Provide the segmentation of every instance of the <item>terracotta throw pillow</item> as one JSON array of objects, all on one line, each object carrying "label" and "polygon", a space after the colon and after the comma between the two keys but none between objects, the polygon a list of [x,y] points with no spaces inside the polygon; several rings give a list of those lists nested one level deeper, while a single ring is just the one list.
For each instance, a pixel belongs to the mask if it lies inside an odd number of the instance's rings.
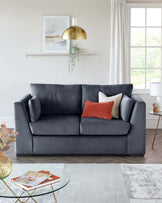
[{"label": "terracotta throw pillow", "polygon": [[98,100],[99,98],[99,103],[106,102],[114,101],[113,109],[112,110],[112,117],[115,118],[119,118],[119,106],[121,101],[122,95],[121,93],[113,96],[107,97],[104,93],[100,92],[99,91],[99,96]]},{"label": "terracotta throw pillow", "polygon": [[115,101],[101,103],[93,102],[86,100],[85,102],[85,106],[81,117],[83,118],[84,117],[94,117],[106,119],[111,120],[112,118],[111,114],[114,102]]}]

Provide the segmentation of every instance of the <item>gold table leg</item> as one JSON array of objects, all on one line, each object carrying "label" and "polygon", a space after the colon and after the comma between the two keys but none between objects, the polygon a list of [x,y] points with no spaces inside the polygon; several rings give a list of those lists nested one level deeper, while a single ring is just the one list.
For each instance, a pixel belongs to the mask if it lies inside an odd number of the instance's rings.
[{"label": "gold table leg", "polygon": [[55,202],[56,203],[57,203],[57,201],[54,191],[53,185],[51,184],[52,191]]},{"label": "gold table leg", "polygon": [[[29,197],[24,201],[22,202],[25,203],[30,199],[32,194],[33,194],[35,190],[30,194],[31,193],[27,193],[31,196]],[[24,195],[24,192],[23,192],[22,192],[18,199],[14,202],[16,203],[18,200],[19,202],[19,200],[23,193]],[[36,201],[35,199],[34,201]]]},{"label": "gold table leg", "polygon": [[[24,202],[25,203],[32,197],[28,197]],[[35,189],[31,194],[30,196],[34,193]]]},{"label": "gold table leg", "polygon": [[[32,197],[32,193],[33,194],[35,190],[31,193],[27,192],[30,197],[28,197],[25,201],[21,201],[20,199],[24,193],[23,191],[20,196],[17,196],[16,194],[11,188],[4,180],[3,178],[2,181],[12,193],[17,199],[15,202],[15,203],[19,201],[21,203],[25,203],[31,198],[35,203],[39,203],[33,198],[35,197]],[[57,203],[57,201],[54,191],[53,185],[51,184],[52,191],[55,202],[56,203]]]},{"label": "gold table leg", "polygon": [[157,123],[157,126],[155,132],[155,136],[154,134],[152,145],[152,149],[154,149],[154,144],[157,133],[157,132],[159,125],[161,117],[160,115]]},{"label": "gold table leg", "polygon": [[24,203],[20,200],[20,196],[19,198],[15,193],[10,187],[4,180],[3,178],[2,181],[12,193],[16,198],[17,196],[17,200],[22,203]]},{"label": "gold table leg", "polygon": [[[29,196],[30,195],[30,198],[32,198],[33,201],[34,201],[35,203],[39,203],[34,199],[34,197],[32,197],[33,192],[31,195],[28,191]],[[34,191],[33,191],[34,192]]]},{"label": "gold table leg", "polygon": [[23,191],[20,196],[17,196],[16,194],[11,188],[4,180],[3,178],[2,181],[12,193],[17,199],[15,202],[15,203],[19,201],[21,203],[26,203],[31,197],[32,199],[35,203],[39,203],[33,198],[35,197],[32,197],[32,193],[33,194],[35,190],[30,194],[29,192],[27,193],[31,196],[29,197],[25,200],[25,202],[20,200],[21,196],[25,193]]},{"label": "gold table leg", "polygon": [[19,201],[21,196],[25,193],[23,191],[20,196],[19,196],[15,202],[15,203]]}]

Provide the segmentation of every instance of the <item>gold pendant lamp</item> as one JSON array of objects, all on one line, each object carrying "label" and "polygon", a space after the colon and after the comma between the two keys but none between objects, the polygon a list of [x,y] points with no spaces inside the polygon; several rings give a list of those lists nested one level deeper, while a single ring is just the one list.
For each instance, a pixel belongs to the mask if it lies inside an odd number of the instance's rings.
[{"label": "gold pendant lamp", "polygon": [[85,31],[85,30],[78,26],[77,25],[77,20],[76,18],[72,18],[72,26],[66,29],[63,34],[63,40],[68,40],[66,39],[71,40],[86,39],[87,39],[87,35]]}]

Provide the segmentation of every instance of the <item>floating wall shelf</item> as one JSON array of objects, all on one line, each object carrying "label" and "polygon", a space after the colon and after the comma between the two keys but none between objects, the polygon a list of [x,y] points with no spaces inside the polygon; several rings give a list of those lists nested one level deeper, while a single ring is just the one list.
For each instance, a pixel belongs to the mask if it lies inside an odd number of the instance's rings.
[{"label": "floating wall shelf", "polygon": [[[27,57],[32,57],[47,56],[69,56],[69,53],[41,53],[43,52],[37,53],[32,52],[28,52],[26,53],[25,53]],[[96,53],[86,52],[80,52],[79,55],[96,55]]]}]

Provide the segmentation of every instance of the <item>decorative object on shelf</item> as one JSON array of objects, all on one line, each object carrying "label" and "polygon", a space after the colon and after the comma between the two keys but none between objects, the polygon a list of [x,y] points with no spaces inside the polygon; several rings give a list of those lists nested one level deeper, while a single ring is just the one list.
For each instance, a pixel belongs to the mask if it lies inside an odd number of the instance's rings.
[{"label": "decorative object on shelf", "polygon": [[82,28],[78,26],[77,25],[77,18],[72,18],[72,26],[68,27],[63,33],[63,39],[66,40],[66,39],[73,40],[83,39],[87,39],[87,35],[85,30]]},{"label": "decorative object on shelf", "polygon": [[159,110],[160,111],[162,111],[162,82],[153,82],[151,83],[150,84],[150,95],[152,96],[156,96],[157,98],[157,102]]},{"label": "decorative object on shelf", "polygon": [[69,60],[68,65],[68,69],[70,73],[74,70],[76,63],[77,62],[79,62],[79,47],[78,49],[77,45],[73,46],[70,48]]},{"label": "decorative object on shelf", "polygon": [[0,135],[0,179],[3,179],[7,177],[11,173],[12,169],[12,162],[10,158],[6,156],[4,156],[2,152],[8,150],[9,148],[9,143],[15,142],[16,140],[16,135],[19,134],[15,131],[10,129],[7,129],[6,124],[7,123],[3,123],[1,126]]},{"label": "decorative object on shelf", "polygon": [[153,103],[153,112],[157,113],[158,112],[159,112],[158,104],[157,103]]},{"label": "decorative object on shelf", "polygon": [[66,15],[60,15],[58,16],[43,16],[43,52],[48,53],[69,53],[70,43],[70,42],[71,41],[62,39],[62,34],[65,29],[70,26],[70,16]]}]

